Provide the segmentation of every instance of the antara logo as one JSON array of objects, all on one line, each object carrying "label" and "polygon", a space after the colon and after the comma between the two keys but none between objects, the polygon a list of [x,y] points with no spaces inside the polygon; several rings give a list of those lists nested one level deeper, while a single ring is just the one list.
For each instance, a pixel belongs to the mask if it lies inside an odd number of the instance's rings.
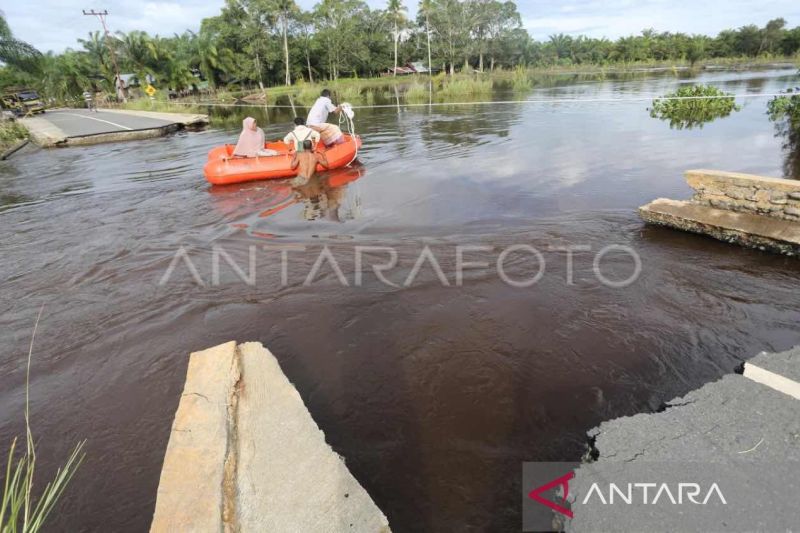
[{"label": "antara logo", "polygon": [[566,503],[569,491],[569,480],[575,477],[574,472],[570,472],[564,475],[534,489],[529,492],[528,497],[570,518],[574,516],[572,510],[542,497],[541,494],[550,490],[556,487],[561,486],[563,490],[562,503]]},{"label": "antara logo", "polygon": [[[615,483],[609,483],[605,493],[599,484],[595,481],[580,504],[584,505],[593,500],[597,500],[604,505],[617,503],[655,505],[660,501],[677,505],[687,503],[706,505],[713,498],[717,499],[723,506],[728,504],[718,484],[714,482],[705,492],[698,483],[679,483],[671,488],[668,483],[628,483],[625,490]],[[574,471],[564,475],[533,489],[528,494],[529,498],[548,507],[553,510],[570,518],[574,517],[573,511],[563,505],[566,501],[569,493],[569,481],[575,477]],[[563,492],[561,505],[541,496],[556,487],[561,487]]]},{"label": "antara logo", "polygon": [[[627,490],[623,491],[616,483],[608,483],[607,497],[596,481],[591,486],[582,504],[588,503],[594,494],[603,505],[615,503],[615,495],[626,504],[633,504],[656,505],[662,497],[664,503],[668,501],[672,504],[683,504],[685,500],[694,504],[706,505],[715,494],[722,505],[728,504],[717,483],[713,483],[705,493],[704,497],[700,500],[700,496],[703,492],[700,485],[696,483],[679,483],[671,489],[667,483],[627,483]],[[647,496],[653,495],[652,500]]]}]

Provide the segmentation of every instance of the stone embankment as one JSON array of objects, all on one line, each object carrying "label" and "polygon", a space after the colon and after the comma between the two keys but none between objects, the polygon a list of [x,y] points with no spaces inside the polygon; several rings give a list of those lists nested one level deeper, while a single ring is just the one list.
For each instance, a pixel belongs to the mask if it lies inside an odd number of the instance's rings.
[{"label": "stone embankment", "polygon": [[680,201],[665,199],[658,199],[639,209],[640,216],[647,222],[707,235],[728,242],[789,255],[800,255],[800,181],[721,171],[703,170],[691,170],[686,172],[686,180],[695,192],[691,201]]},{"label": "stone embankment", "polygon": [[346,467],[344,461],[325,441],[325,437],[308,412],[298,392],[283,373],[275,357],[259,343],[229,343],[191,354],[184,390],[174,420],[161,475],[151,533],[183,531],[202,532],[345,532],[386,533],[390,531],[387,519]]}]

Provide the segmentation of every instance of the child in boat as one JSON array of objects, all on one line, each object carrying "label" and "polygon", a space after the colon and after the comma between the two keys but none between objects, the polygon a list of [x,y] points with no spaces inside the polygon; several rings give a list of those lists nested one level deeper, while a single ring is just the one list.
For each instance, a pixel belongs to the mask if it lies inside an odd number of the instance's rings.
[{"label": "child in boat", "polygon": [[298,176],[292,180],[291,185],[296,186],[303,185],[309,181],[315,174],[317,164],[321,164],[324,169],[328,169],[328,162],[324,154],[319,152],[314,151],[311,140],[305,140],[303,143],[303,151],[296,151],[290,165],[292,169],[298,169]]},{"label": "child in boat", "polygon": [[243,128],[233,153],[234,156],[246,157],[269,156],[277,155],[278,151],[265,149],[265,135],[262,129],[257,126],[256,121],[253,117],[246,117],[243,121]]},{"label": "child in boat", "polygon": [[296,117],[294,120],[295,127],[293,131],[286,135],[283,140],[284,143],[292,147],[298,152],[303,151],[303,142],[310,139],[315,147],[320,140],[320,134],[316,131],[306,126],[306,120],[302,117]]}]

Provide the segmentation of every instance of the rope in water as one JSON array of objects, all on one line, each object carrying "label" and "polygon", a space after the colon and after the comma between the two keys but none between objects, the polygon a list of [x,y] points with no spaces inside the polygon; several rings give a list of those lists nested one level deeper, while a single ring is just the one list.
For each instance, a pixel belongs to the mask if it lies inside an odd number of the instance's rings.
[{"label": "rope in water", "polygon": [[[408,107],[434,107],[457,106],[496,105],[532,104],[583,103],[613,103],[646,102],[657,100],[665,101],[672,100],[696,100],[735,99],[768,98],[791,95],[800,93],[758,93],[756,94],[741,94],[714,96],[693,96],[667,97],[655,95],[627,98],[564,98],[542,99],[514,100],[481,101],[408,103],[399,102],[395,104],[353,105],[351,109],[370,109]],[[203,106],[214,107],[260,107],[293,109],[299,106],[254,103],[252,104],[232,103],[202,102],[193,103],[187,102],[170,102],[169,105]]]}]

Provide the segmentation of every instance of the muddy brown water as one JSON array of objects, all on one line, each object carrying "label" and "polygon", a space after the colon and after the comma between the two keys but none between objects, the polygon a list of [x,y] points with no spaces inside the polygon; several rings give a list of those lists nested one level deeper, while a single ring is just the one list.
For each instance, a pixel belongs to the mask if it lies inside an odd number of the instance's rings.
[{"label": "muddy brown water", "polygon": [[[605,419],[658,408],[661,403],[732,371],[740,362],[762,350],[781,350],[800,343],[799,261],[642,224],[634,209],[656,197],[686,198],[691,194],[682,177],[684,169],[705,167],[792,177],[791,153],[766,116],[764,99],[745,100],[742,111],[698,129],[678,131],[648,116],[644,102],[534,104],[361,110],[356,124],[365,141],[358,169],[325,177],[295,192],[282,182],[210,189],[200,174],[207,149],[234,138],[236,132],[217,129],[147,141],[51,151],[32,151],[0,164],[2,287],[0,306],[0,444],[22,433],[26,353],[36,313],[45,305],[34,350],[30,389],[32,422],[44,474],[51,472],[78,439],[87,439],[87,458],[53,517],[53,531],[143,531],[152,517],[160,468],[186,370],[188,353],[233,339],[261,341],[274,352],[330,442],[399,531],[512,531],[520,529],[521,461],[578,459],[586,448],[585,432]],[[633,97],[662,93],[688,80],[665,75],[562,83],[534,90],[528,98]],[[508,246],[529,245],[540,251],[547,267],[536,285],[512,287],[491,267],[466,269],[460,287],[456,282],[456,246],[486,246],[466,254],[466,260],[493,262]],[[641,276],[625,289],[604,286],[591,268],[597,252],[608,245],[628,246],[641,258]],[[768,92],[800,84],[794,71],[701,74],[701,79],[735,93]],[[355,246],[393,247],[398,265],[384,273],[391,286],[367,270],[355,286]],[[251,249],[256,267],[255,284],[243,283],[222,257],[219,283],[214,284],[212,251],[216,245],[247,271]],[[528,252],[508,253],[504,273],[516,280],[531,279],[539,267]],[[629,255],[615,251],[602,258],[602,272],[614,281],[627,278],[635,267]],[[408,287],[402,285],[427,245],[450,285],[443,285],[428,262]],[[309,285],[303,282],[326,246],[350,285],[343,286],[328,262]],[[286,112],[247,111],[259,115],[270,137],[283,133]],[[182,245],[205,286],[199,286],[182,260],[164,284],[159,284]],[[591,247],[574,254],[572,284],[568,283],[566,254],[553,249],[567,244]],[[386,262],[389,251],[365,251],[365,264]],[[281,250],[287,250],[286,283],[281,283]]]}]

